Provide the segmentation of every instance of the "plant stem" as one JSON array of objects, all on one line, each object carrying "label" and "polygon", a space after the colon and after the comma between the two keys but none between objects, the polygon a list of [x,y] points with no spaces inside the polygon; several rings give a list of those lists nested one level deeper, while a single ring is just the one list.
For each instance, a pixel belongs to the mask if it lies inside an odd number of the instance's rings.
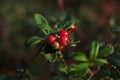
[{"label": "plant stem", "polygon": [[[59,52],[60,56],[60,58],[65,67],[67,71],[67,74],[69,72],[69,68],[65,61],[64,57],[63,56],[62,52]],[[66,80],[70,80],[69,76],[66,76]]]},{"label": "plant stem", "polygon": [[[30,67],[30,66],[33,61],[37,56],[39,53],[43,48],[45,44],[44,42],[39,48],[35,54],[36,55],[33,55],[29,62],[25,65],[28,67]],[[23,71],[20,77],[19,76],[19,80],[23,80],[22,79],[26,73],[26,72],[28,68],[25,67],[23,70]]]}]

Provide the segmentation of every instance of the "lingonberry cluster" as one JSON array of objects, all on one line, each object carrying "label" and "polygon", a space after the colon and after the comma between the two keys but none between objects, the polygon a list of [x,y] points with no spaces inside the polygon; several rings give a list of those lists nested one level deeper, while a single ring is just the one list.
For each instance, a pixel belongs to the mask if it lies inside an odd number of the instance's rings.
[{"label": "lingonberry cluster", "polygon": [[76,28],[75,26],[71,26],[68,30],[63,30],[65,29],[60,30],[57,34],[57,36],[53,35],[49,35],[47,38],[47,40],[48,44],[52,45],[53,49],[60,50],[60,51],[64,49],[64,47],[68,45],[69,43],[69,35],[68,31],[74,32]]}]

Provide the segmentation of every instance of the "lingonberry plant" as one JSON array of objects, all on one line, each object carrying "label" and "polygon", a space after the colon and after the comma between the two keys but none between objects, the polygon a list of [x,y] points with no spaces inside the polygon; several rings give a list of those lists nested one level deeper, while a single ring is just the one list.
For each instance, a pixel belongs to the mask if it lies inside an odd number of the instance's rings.
[{"label": "lingonberry plant", "polygon": [[[56,70],[57,70],[57,74],[56,76],[51,78],[51,80],[94,80],[105,79],[105,78],[109,80],[109,79],[113,79],[117,80],[120,79],[120,47],[119,42],[114,43],[107,43],[99,41],[92,41],[90,46],[86,53],[80,52],[72,52],[68,54],[72,56],[68,58],[74,58],[72,59],[76,62],[68,65],[67,64],[65,61],[64,56],[65,55],[61,52],[65,49],[66,46],[75,46],[79,41],[70,40],[70,34],[75,32],[74,31],[76,30],[76,26],[74,25],[74,21],[70,20],[65,22],[59,23],[52,27],[50,27],[47,21],[43,16],[39,14],[35,14],[34,17],[37,27],[38,30],[43,32],[44,33],[44,37],[36,36],[31,37],[27,42],[28,45],[34,47],[32,48],[36,48],[38,52],[37,55],[41,52],[44,52],[40,55],[42,55],[46,58],[48,62],[54,62],[58,61],[63,63],[59,64]],[[113,31],[120,32],[120,29],[116,28],[112,29]]]},{"label": "lingonberry plant", "polygon": [[[17,74],[15,78],[12,78],[12,80],[33,80],[35,79],[31,79],[31,75],[29,72],[29,68],[34,59],[39,55],[43,56],[47,61],[43,66],[49,63],[52,63],[57,66],[54,68],[56,71],[56,75],[52,76],[51,76],[50,80],[120,80],[120,40],[118,40],[116,41],[117,36],[115,39],[114,38],[112,43],[107,43],[95,40],[91,42],[88,49],[84,52],[70,52],[65,58],[64,55],[63,50],[68,46],[70,46],[75,47],[77,43],[81,42],[79,41],[74,41],[72,37],[71,39],[71,33],[75,33],[74,32],[76,29],[76,25],[75,27],[74,21],[70,20],[69,21],[61,22],[54,25],[56,26],[51,26],[49,25],[47,20],[41,15],[40,14],[36,14],[35,13],[34,18],[36,25],[36,31],[38,32],[42,32],[44,36],[39,36],[37,35],[33,36],[27,40],[26,45],[31,47],[35,49],[37,51],[25,67],[20,66],[17,70],[16,74]],[[120,32],[120,28],[119,27],[115,27],[111,30],[114,32],[116,32],[116,34]],[[73,60],[73,62],[69,64],[65,61],[66,59],[65,60],[66,57]],[[56,65],[56,62],[59,63]]]}]

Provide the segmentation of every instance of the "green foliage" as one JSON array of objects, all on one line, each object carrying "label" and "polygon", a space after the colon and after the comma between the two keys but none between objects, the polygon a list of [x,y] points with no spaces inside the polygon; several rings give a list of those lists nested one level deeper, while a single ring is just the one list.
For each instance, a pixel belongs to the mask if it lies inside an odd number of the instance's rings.
[{"label": "green foliage", "polygon": [[120,52],[116,52],[118,51],[115,52],[112,54],[108,56],[108,60],[109,62],[117,67],[120,67]]},{"label": "green foliage", "polygon": [[[67,29],[65,30],[69,29],[73,24],[74,26],[74,21],[72,21],[72,20],[59,23],[55,25],[55,30],[50,27],[47,20],[46,19],[46,18],[41,15],[37,13],[34,15],[34,19],[37,26],[36,29],[37,31],[41,31],[45,34],[44,37],[34,36],[29,39],[28,38],[27,44],[28,46],[32,46],[34,48],[38,49],[40,53],[41,51],[45,52],[43,54],[43,57],[44,55],[46,59],[50,62],[55,62],[58,58],[58,50],[53,49],[52,45],[51,45],[45,42],[48,42],[46,41],[46,37],[47,37],[51,34],[58,36],[57,35],[56,33],[61,30],[63,29]],[[74,44],[74,45],[80,41],[78,41],[76,42],[71,43]],[[44,43],[46,44],[41,44]]]},{"label": "green foliage", "polygon": [[89,63],[87,61],[86,63],[74,64],[71,65],[70,71],[81,71],[85,69],[88,69],[89,65]]},{"label": "green foliage", "polygon": [[55,62],[57,60],[58,56],[57,52],[55,53],[50,53],[44,54],[45,58],[50,62]]},{"label": "green foliage", "polygon": [[120,32],[120,26],[116,26],[118,27],[113,27],[112,30],[114,32]]},{"label": "green foliage", "polygon": [[115,51],[111,54],[107,56],[108,61],[110,64],[106,66],[104,65],[105,66],[101,66],[104,68],[100,68],[102,69],[96,73],[93,77],[93,80],[97,80],[106,76],[107,76],[113,79],[114,80],[119,80],[120,78],[120,69],[119,71],[120,65],[119,66],[120,62],[120,52],[118,48],[114,49],[117,51]]},{"label": "green foliage", "polygon": [[48,35],[52,29],[49,25],[47,21],[43,16],[39,14],[35,14],[34,17],[35,22],[37,25],[37,29],[41,30],[45,35]]},{"label": "green foliage", "polygon": [[102,42],[94,41],[91,43],[90,50],[90,59],[92,60],[97,58],[99,53],[99,48],[104,44]]},{"label": "green foliage", "polygon": [[106,47],[101,49],[100,48],[99,55],[101,57],[105,57],[109,55],[113,52],[113,49],[108,47]]},{"label": "green foliage", "polygon": [[28,45],[26,46],[29,46],[34,47],[42,41],[45,39],[37,36],[34,36],[29,39],[28,40],[26,44]]},{"label": "green foliage", "polygon": [[57,24],[57,26],[58,28],[67,30],[68,29],[73,25],[74,25],[74,21],[70,20],[72,21],[65,21]]},{"label": "green foliage", "polygon": [[[51,64],[49,64],[45,63],[45,67],[51,67],[50,68],[48,72],[46,68],[44,72],[42,72],[40,75],[43,74],[42,78],[43,77],[46,77],[43,73],[47,73],[48,76],[50,71],[50,77],[55,76],[49,80],[101,80],[107,77],[108,80],[120,80],[120,34],[119,36],[120,30],[120,26],[117,24],[120,24],[120,16],[119,11],[117,7],[120,1],[120,0],[116,0],[117,5],[113,3],[113,5],[109,5],[110,1],[109,0],[103,1],[105,0],[69,0],[71,1],[65,0],[61,0],[61,1],[66,4],[63,4],[64,9],[60,10],[58,8],[62,3],[54,1],[48,5],[44,5],[49,2],[51,1],[47,0],[37,0],[33,2],[28,0],[15,1],[15,4],[11,1],[5,0],[1,0],[0,4],[1,6],[1,28],[0,37],[1,41],[0,46],[1,50],[0,54],[1,58],[0,59],[0,63],[1,71],[5,72],[7,71],[7,75],[0,75],[0,80],[38,80],[40,79],[35,79],[31,77],[37,76],[41,76],[33,74],[36,72],[41,73],[38,69],[43,70],[44,67],[36,65],[38,67],[34,67],[33,71],[31,71],[32,75],[30,74],[29,70],[28,70],[32,63],[32,65],[33,65],[37,63],[43,65],[40,63],[46,61],[52,62],[52,67]],[[66,50],[64,51],[60,51],[62,55],[62,58],[61,58],[58,50],[53,49],[51,45],[47,43],[46,39],[50,34],[55,35],[56,37],[60,37],[56,33],[62,29],[65,29],[69,31],[68,29],[73,25],[74,25],[74,22],[81,30],[77,31],[76,32],[77,36],[79,35],[78,32],[82,33],[77,39],[82,38],[86,38],[81,40],[85,40],[85,46],[84,48],[84,43],[82,43],[81,48],[85,52],[77,52],[80,50],[77,45],[77,49],[71,49],[75,51],[73,55],[72,54],[70,58],[65,56],[68,56],[71,52],[70,53]],[[12,62],[9,66],[3,66],[6,61],[4,56],[7,51],[8,52],[10,59],[13,63],[14,61],[12,60],[19,58],[20,58],[23,67],[25,65],[25,69],[24,67],[20,68],[18,66],[16,72],[12,72],[9,69],[11,69],[11,65],[13,66]],[[31,55],[26,53],[24,58],[22,53],[26,52],[21,49],[22,46],[23,48],[23,42],[26,37],[32,35],[33,32],[35,28],[36,28],[36,32],[35,35],[28,39],[26,43],[28,47],[29,46],[32,47],[37,50],[35,54],[31,54],[33,55],[29,65],[29,60],[27,60]],[[46,15],[47,19],[45,17],[38,13],[34,15],[34,21],[32,19],[29,15],[37,10],[41,12],[42,10],[45,15]],[[81,41],[74,41],[72,36],[68,36],[71,38],[69,46],[76,47],[75,46]],[[105,45],[99,41],[100,40],[107,42],[111,41],[112,47],[104,46],[106,45],[110,43],[104,43]],[[107,21],[109,17],[112,17],[112,20],[109,26],[109,28],[107,27],[108,21]],[[11,53],[17,53],[18,52],[17,57],[13,59],[11,59],[13,56],[11,57]],[[39,55],[36,59],[36,57],[40,52],[43,57],[47,60],[38,60],[42,58]],[[106,34],[108,36],[110,35],[113,40],[111,40],[107,41]],[[98,41],[95,41],[91,42],[91,46],[87,45],[90,41],[96,39],[94,40],[99,39]],[[112,31],[116,33],[109,32],[110,27],[114,27],[112,29]],[[73,17],[75,17],[74,21],[69,19]],[[34,22],[35,20],[36,27],[32,27],[34,26]],[[53,25],[57,20],[58,22],[59,23]],[[47,18],[48,19],[53,21],[48,22]],[[53,6],[57,4],[57,8]],[[101,24],[101,20],[105,22]],[[97,6],[97,9],[92,7]],[[119,45],[119,48],[115,49],[117,45],[117,48]],[[94,30],[96,34],[95,35],[94,37]],[[16,60],[15,63],[20,61]],[[89,39],[87,43],[86,39]],[[19,45],[20,50],[16,48],[18,48]],[[64,54],[64,52],[68,53],[68,54]],[[29,66],[26,66],[27,62]],[[21,77],[22,75],[22,79],[18,79]],[[8,72],[6,68],[7,67],[8,68]],[[105,35],[101,35],[101,34],[105,34]],[[21,56],[19,56],[19,52]],[[68,48],[65,49],[69,49],[69,47]],[[39,2],[41,3],[36,3]],[[105,13],[106,15],[103,14]],[[97,29],[100,28],[99,30]],[[89,49],[88,51],[86,50]],[[5,68],[6,70],[3,69]],[[14,67],[12,70],[13,71]],[[95,69],[98,68],[100,69]],[[88,71],[90,70],[91,72]]]},{"label": "green foliage", "polygon": [[79,53],[75,55],[74,59],[78,61],[88,61],[88,60],[87,56],[83,53]]},{"label": "green foliage", "polygon": [[41,15],[37,13],[35,14],[34,15],[34,19],[37,25],[42,25],[40,24],[48,25],[48,21]]},{"label": "green foliage", "polygon": [[72,39],[69,45],[73,47],[75,47],[77,43],[81,42],[79,41],[74,41]]},{"label": "green foliage", "polygon": [[[73,80],[77,79],[82,80],[98,80],[106,76],[108,76],[111,78],[115,79],[119,79],[120,73],[119,69],[120,65],[120,52],[118,51],[114,51],[114,50],[113,46],[110,47],[103,45],[106,44],[106,43],[98,41],[92,41],[89,48],[89,51],[83,52],[75,52],[72,56],[73,60],[77,63],[73,63],[68,66],[65,61],[64,56],[61,51],[58,50],[53,48],[53,47],[51,44],[47,43],[46,37],[47,37],[52,34],[52,35],[56,35],[54,36],[59,37],[57,33],[61,30],[64,29],[69,31],[69,28],[74,25],[74,21],[70,20],[62,22],[56,23],[53,29],[49,26],[48,22],[43,16],[39,14],[35,14],[34,16],[35,22],[37,25],[36,29],[38,30],[36,31],[41,31],[45,34],[44,37],[34,36],[30,38],[27,42],[27,45],[32,47],[37,48],[38,52],[38,53],[35,54],[38,55],[39,52],[42,52],[42,54],[45,58],[48,61],[54,63],[57,61],[59,62],[61,60],[62,64],[61,62],[57,67],[56,72],[57,76],[54,77],[50,80],[69,80],[69,79]],[[109,64],[110,62],[110,66],[106,71],[104,68],[97,72],[98,73],[92,74],[89,72],[91,69],[91,67],[95,67],[95,68],[99,66],[101,68],[102,65],[103,67]],[[75,41],[71,38],[69,46],[75,47],[77,43],[81,42],[79,40]],[[113,31],[115,31],[119,32],[119,30],[113,29]],[[117,68],[111,68],[111,66],[115,66]],[[117,29],[119,29],[118,27]],[[69,37],[71,37],[70,35]],[[45,44],[42,44],[43,43]],[[117,77],[114,77],[115,76]]]},{"label": "green foliage", "polygon": [[69,20],[69,21],[60,22],[56,24],[55,23],[55,27],[52,32],[53,33],[57,33],[59,31],[63,29],[67,30],[68,29],[73,25],[74,25],[74,21],[73,20]]},{"label": "green foliage", "polygon": [[94,63],[95,66],[106,64],[109,62],[105,59],[96,59]]}]

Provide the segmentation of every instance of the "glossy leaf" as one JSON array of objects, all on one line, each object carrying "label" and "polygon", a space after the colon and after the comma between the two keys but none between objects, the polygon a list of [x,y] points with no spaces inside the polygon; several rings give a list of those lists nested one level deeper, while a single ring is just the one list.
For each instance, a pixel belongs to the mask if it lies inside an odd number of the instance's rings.
[{"label": "glossy leaf", "polygon": [[41,15],[37,13],[35,14],[34,15],[34,19],[37,25],[42,25],[40,24],[48,25],[48,23],[46,19],[44,19],[46,18]]},{"label": "glossy leaf", "polygon": [[95,63],[96,66],[106,64],[108,63],[108,61],[104,59],[97,59],[96,58]]},{"label": "glossy leaf", "polygon": [[78,61],[88,61],[88,60],[85,54],[83,53],[79,53],[75,55],[74,59]]},{"label": "glossy leaf", "polygon": [[70,71],[78,71],[79,70],[80,71],[84,69],[87,69],[89,67],[89,63],[82,63],[80,64],[72,64],[70,68]]},{"label": "glossy leaf", "polygon": [[48,25],[40,24],[42,25],[38,25],[38,29],[42,31],[45,35],[47,35],[51,32],[52,28]]},{"label": "glossy leaf", "polygon": [[70,41],[70,44],[69,45],[73,47],[75,47],[77,44],[78,43],[81,41],[72,41],[74,40]]},{"label": "glossy leaf", "polygon": [[31,37],[29,40],[28,38],[27,45],[33,47],[37,44],[41,42],[41,41],[45,39],[42,38],[37,36],[35,36]]},{"label": "glossy leaf", "polygon": [[103,44],[102,42],[94,41],[91,43],[90,50],[90,59],[93,60],[97,58],[98,56],[100,46],[104,45]]},{"label": "glossy leaf", "polygon": [[58,70],[63,72],[67,73],[67,67],[66,69],[65,65],[59,65]]},{"label": "glossy leaf", "polygon": [[43,16],[39,14],[35,14],[34,17],[34,19],[37,25],[37,29],[41,30],[45,35],[48,35],[52,29],[49,25],[47,21]]}]

